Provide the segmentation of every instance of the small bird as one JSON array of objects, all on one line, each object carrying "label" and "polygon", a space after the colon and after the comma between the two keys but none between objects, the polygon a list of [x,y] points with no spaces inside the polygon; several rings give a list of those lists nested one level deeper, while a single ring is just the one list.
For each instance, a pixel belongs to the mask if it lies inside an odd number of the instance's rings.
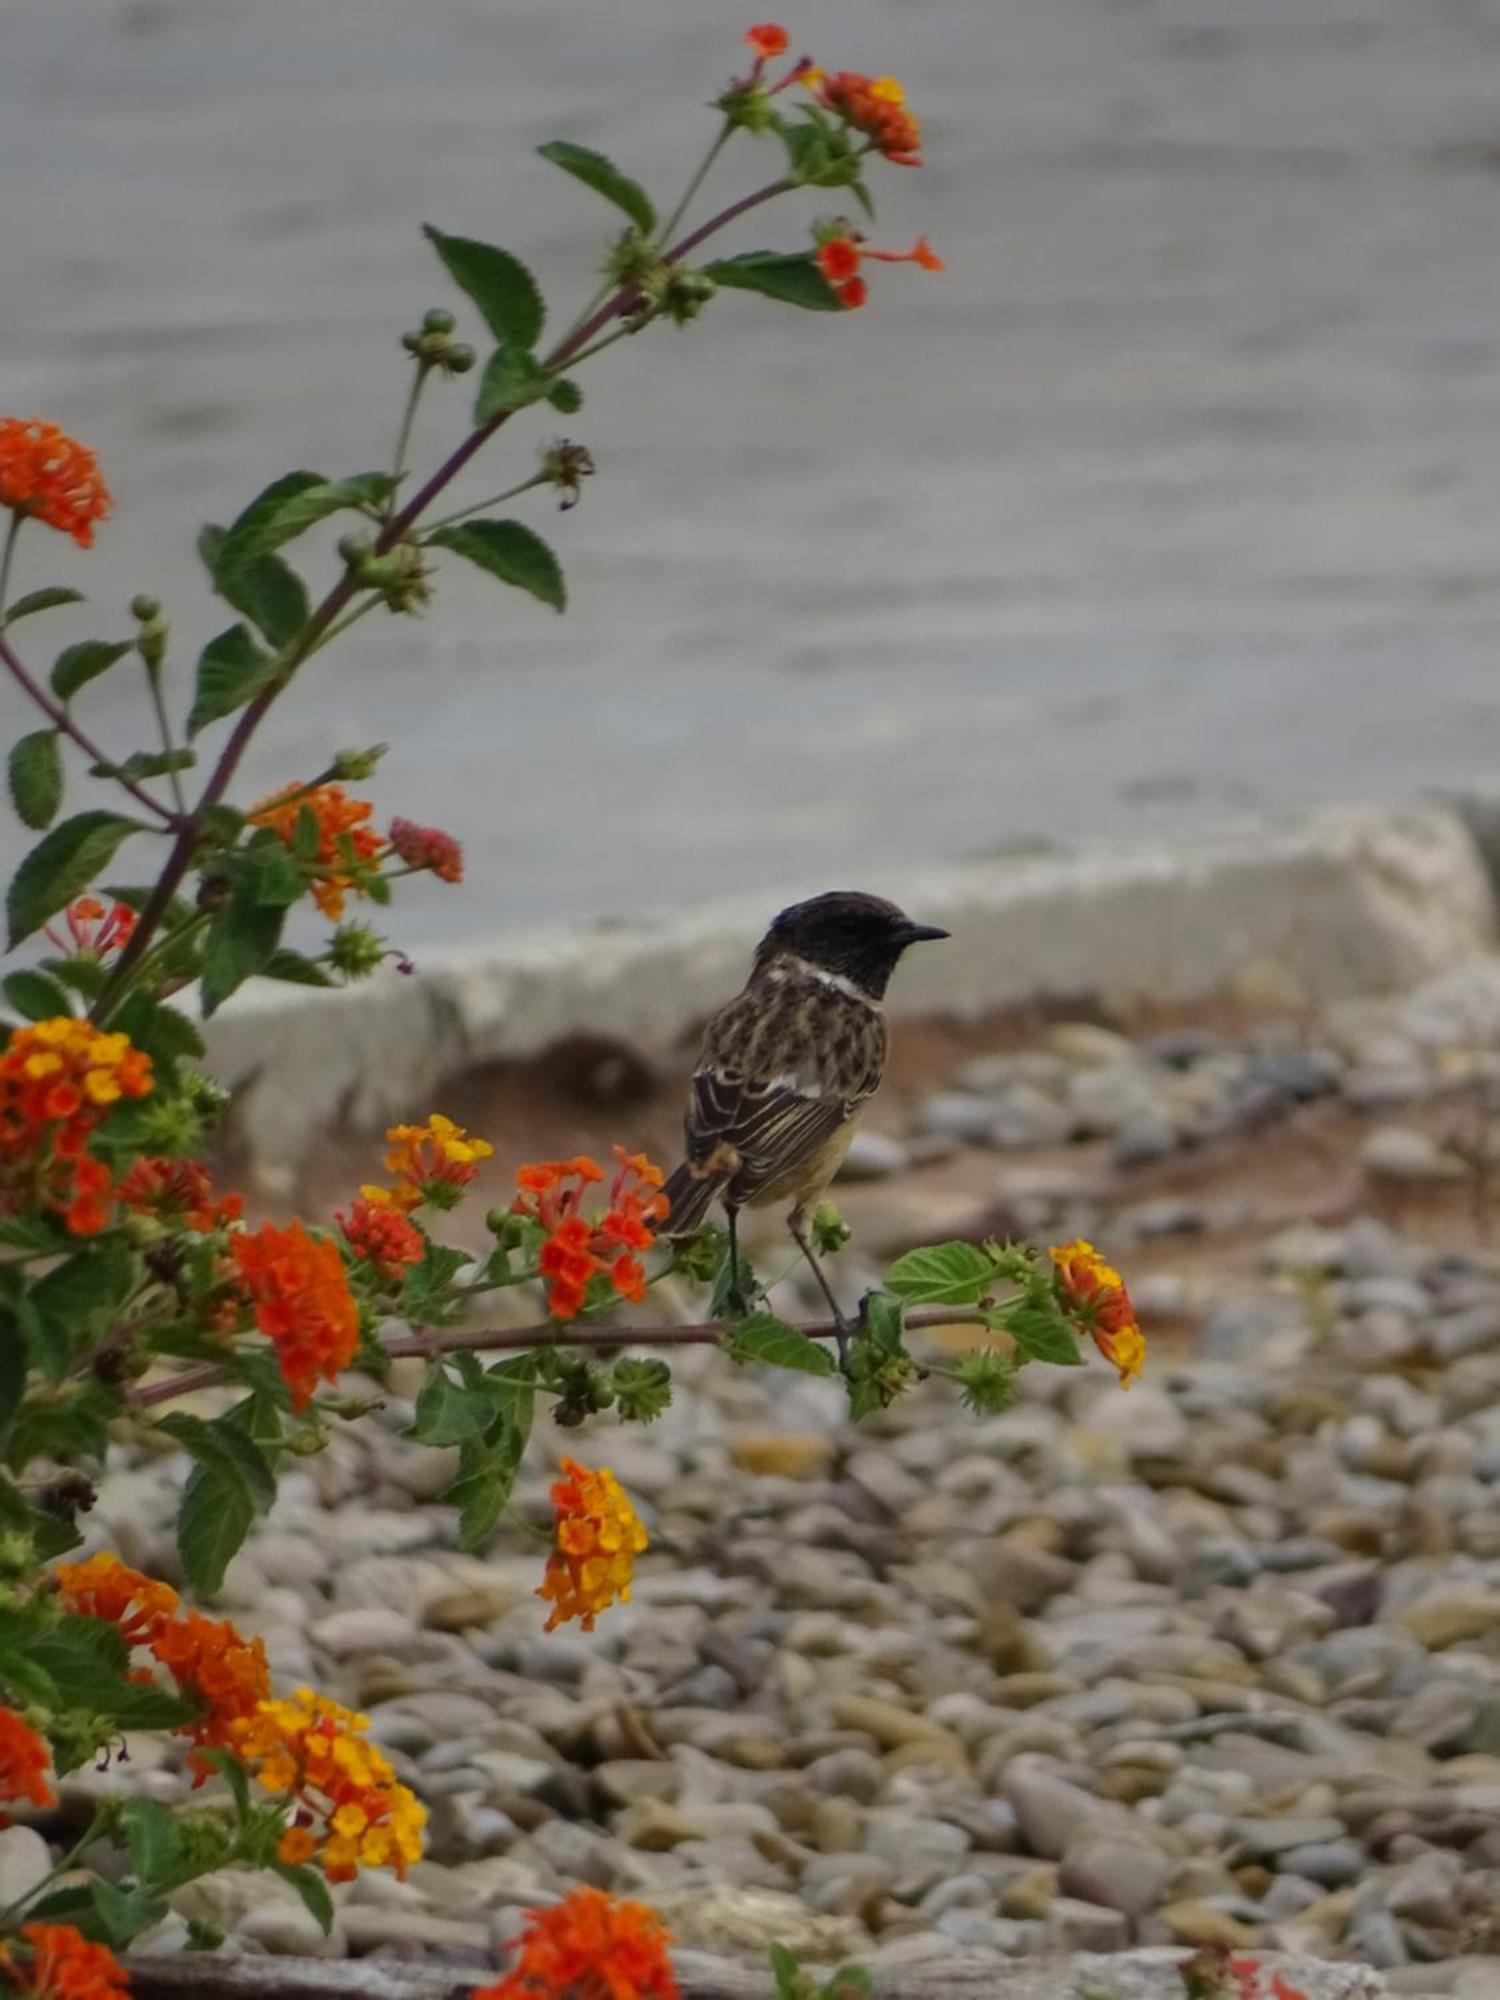
[{"label": "small bird", "polygon": [[685,1117],[686,1158],[664,1185],[671,1208],[661,1233],[669,1237],[693,1234],[717,1197],[728,1222],[732,1293],[741,1307],[736,1219],[741,1207],[787,1202],[789,1231],[806,1258],[830,1306],[842,1343],[847,1323],[805,1232],[806,1213],[830,1185],[851,1143],[863,1107],[881,1083],[889,1041],[882,998],[899,958],[912,943],[947,938],[947,930],[914,922],[891,902],[861,891],[831,891],[781,911],[758,946],[747,985],[709,1021]]}]

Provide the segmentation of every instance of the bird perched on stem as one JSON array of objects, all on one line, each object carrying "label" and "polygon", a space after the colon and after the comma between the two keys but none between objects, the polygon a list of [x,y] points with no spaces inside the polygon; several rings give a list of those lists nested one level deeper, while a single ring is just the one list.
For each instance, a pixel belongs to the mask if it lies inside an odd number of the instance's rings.
[{"label": "bird perched on stem", "polygon": [[747,1304],[740,1290],[737,1221],[741,1207],[786,1202],[789,1231],[809,1264],[836,1320],[841,1357],[848,1325],[807,1237],[805,1218],[836,1175],[854,1135],[862,1108],[881,1083],[889,1043],[883,998],[890,976],[908,945],[950,935],[938,927],[912,922],[895,904],[863,892],[831,891],[781,911],[759,944],[746,986],[709,1021],[685,1119],[686,1158],[664,1185],[671,1207],[661,1234],[686,1237],[700,1227],[715,1198],[724,1206],[729,1234],[731,1293],[741,1310]]}]

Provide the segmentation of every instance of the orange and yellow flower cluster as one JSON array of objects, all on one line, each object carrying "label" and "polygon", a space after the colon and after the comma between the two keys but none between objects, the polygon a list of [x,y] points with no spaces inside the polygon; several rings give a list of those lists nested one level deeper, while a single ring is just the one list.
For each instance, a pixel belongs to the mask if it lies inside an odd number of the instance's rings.
[{"label": "orange and yellow flower cluster", "polygon": [[[463,878],[462,847],[448,833],[401,818],[392,820],[388,842],[371,823],[374,809],[369,802],[352,797],[338,784],[326,783],[309,786],[294,782],[258,805],[250,815],[250,824],[270,830],[305,864],[317,908],[335,922],[343,916],[347,895],[366,896],[391,854],[409,869],[431,872],[447,883],[457,883]],[[315,832],[310,855],[298,849],[297,835],[304,814],[309,815]]]},{"label": "orange and yellow flower cluster", "polygon": [[1078,1239],[1050,1251],[1056,1271],[1056,1289],[1060,1307],[1079,1330],[1091,1337],[1102,1355],[1118,1369],[1121,1385],[1127,1387],[1143,1367],[1147,1350],[1127,1288],[1118,1271],[1106,1263],[1089,1242]]},{"label": "orange and yellow flower cluster", "polygon": [[358,1313],[340,1253],[333,1241],[312,1237],[299,1220],[284,1228],[265,1223],[256,1231],[234,1235],[229,1247],[240,1280],[254,1308],[257,1326],[273,1343],[296,1410],[305,1408],[320,1378],[332,1382],[352,1360],[358,1346]]},{"label": "orange and yellow flower cluster", "polygon": [[128,1566],[111,1553],[100,1553],[79,1563],[59,1565],[55,1573],[60,1600],[66,1610],[77,1615],[96,1618],[115,1625],[128,1646],[152,1646],[161,1628],[175,1616],[179,1599],[174,1589]]},{"label": "orange and yellow flower cluster", "polygon": [[666,1219],[669,1204],[661,1191],[664,1174],[642,1154],[631,1155],[616,1145],[617,1171],[609,1189],[607,1212],[596,1222],[590,1222],[580,1212],[585,1187],[605,1180],[604,1170],[588,1156],[525,1165],[517,1173],[518,1192],[512,1211],[538,1222],[548,1234],[539,1254],[539,1271],[549,1281],[548,1310],[552,1317],[566,1321],[584,1309],[589,1283],[596,1274],[606,1274],[617,1295],[637,1304],[645,1297],[646,1275],[637,1253],[651,1248],[656,1239],[651,1225]]},{"label": "orange and yellow flower cluster", "polygon": [[896,165],[922,167],[920,124],[907,107],[904,85],[894,76],[871,77],[859,72],[841,71],[828,75],[814,68],[804,68],[799,80],[813,91],[818,103],[869,139],[871,147]]},{"label": "orange and yellow flower cluster", "polygon": [[868,298],[868,287],[859,270],[866,259],[888,263],[913,263],[926,271],[939,272],[945,269],[944,261],[932,249],[925,235],[920,236],[910,251],[900,253],[881,250],[869,246],[861,234],[846,223],[841,223],[832,230],[818,233],[816,255],[819,266],[846,308],[853,309],[862,306]]},{"label": "orange and yellow flower cluster", "polygon": [[538,1595],[553,1604],[545,1627],[549,1631],[577,1616],[585,1631],[593,1630],[598,1613],[616,1601],[629,1602],[635,1557],[646,1549],[650,1540],[617,1477],[607,1468],[592,1470],[567,1457],[560,1463],[561,1478],[550,1488],[555,1514],[555,1542]]},{"label": "orange and yellow flower cluster", "polygon": [[[44,1739],[13,1709],[0,1705],[0,1805],[24,1801],[41,1808],[57,1803],[45,1775],[50,1759],[50,1750]],[[0,1810],[0,1827],[9,1822]]]},{"label": "orange and yellow flower cluster", "polygon": [[433,1114],[424,1125],[403,1125],[387,1129],[386,1170],[396,1178],[393,1188],[370,1185],[361,1187],[361,1197],[374,1205],[409,1212],[424,1205],[447,1210],[455,1205],[494,1149],[487,1141],[469,1136],[465,1129],[441,1114]]},{"label": "orange and yellow flower cluster", "polygon": [[289,1700],[265,1700],[234,1728],[234,1748],[247,1762],[258,1766],[258,1781],[266,1790],[294,1801],[298,1819],[281,1838],[278,1858],[294,1866],[315,1859],[330,1882],[351,1880],[359,1867],[389,1866],[400,1876],[421,1856],[425,1810],[408,1788],[398,1782],[384,1753],[363,1739],[369,1719],[303,1687]]},{"label": "orange and yellow flower cluster", "polygon": [[129,1980],[125,1970],[107,1947],[86,1941],[76,1927],[32,1921],[21,1926],[19,1937],[0,1942],[0,1981],[5,1992],[29,2000],[110,2000],[129,1993]]},{"label": "orange and yellow flower cluster", "polygon": [[612,1897],[595,1887],[580,1887],[551,1908],[527,1910],[524,1932],[513,1944],[517,1962],[502,1980],[477,1990],[472,2000],[576,2000],[678,2000],[679,1990],[669,1959],[670,1933],[658,1915],[644,1904]]},{"label": "orange and yellow flower cluster", "polygon": [[0,1212],[13,1213],[33,1203],[62,1216],[70,1233],[95,1234],[109,1223],[110,1170],[86,1151],[95,1127],[120,1100],[144,1097],[153,1087],[151,1059],[120,1033],[103,1033],[84,1021],[62,1016],[17,1029],[0,1059]]},{"label": "orange and yellow flower cluster", "polygon": [[38,419],[0,418],[0,504],[24,517],[35,518],[72,537],[80,547],[92,546],[94,524],[108,514],[112,499],[103,482],[94,455],[55,426]]}]

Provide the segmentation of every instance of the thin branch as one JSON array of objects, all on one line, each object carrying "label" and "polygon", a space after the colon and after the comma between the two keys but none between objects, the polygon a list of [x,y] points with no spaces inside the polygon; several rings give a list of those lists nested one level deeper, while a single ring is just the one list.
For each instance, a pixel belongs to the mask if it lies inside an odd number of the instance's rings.
[{"label": "thin branch", "polygon": [[118,783],[169,828],[178,828],[182,822],[178,816],[147,792],[139,783],[122,775],[113,760],[82,730],[64,705],[56,700],[33,676],[18,657],[5,634],[0,630],[0,658],[13,677],[59,731],[67,736],[93,763],[109,767]]},{"label": "thin branch", "polygon": [[[453,1353],[516,1352],[541,1347],[590,1351],[643,1347],[723,1346],[734,1335],[734,1321],[713,1321],[657,1326],[607,1325],[563,1326],[551,1321],[522,1328],[423,1329],[381,1343],[386,1359],[434,1358]],[[232,1363],[208,1363],[173,1377],[130,1390],[127,1400],[134,1409],[145,1409],[234,1379]],[[905,1315],[907,1331],[952,1324],[986,1324],[987,1314],[982,1308],[936,1307],[918,1308]],[[807,1337],[818,1340],[836,1340],[841,1328],[830,1317],[821,1320],[786,1322]]]}]

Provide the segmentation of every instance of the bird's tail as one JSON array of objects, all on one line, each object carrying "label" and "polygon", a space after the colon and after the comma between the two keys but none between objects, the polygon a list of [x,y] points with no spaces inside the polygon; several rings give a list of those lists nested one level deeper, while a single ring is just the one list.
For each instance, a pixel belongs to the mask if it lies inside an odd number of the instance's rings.
[{"label": "bird's tail", "polygon": [[668,1240],[692,1235],[702,1226],[710,1206],[725,1184],[726,1176],[696,1174],[688,1162],[683,1162],[667,1180],[662,1190],[670,1204],[669,1214],[656,1234]]}]

